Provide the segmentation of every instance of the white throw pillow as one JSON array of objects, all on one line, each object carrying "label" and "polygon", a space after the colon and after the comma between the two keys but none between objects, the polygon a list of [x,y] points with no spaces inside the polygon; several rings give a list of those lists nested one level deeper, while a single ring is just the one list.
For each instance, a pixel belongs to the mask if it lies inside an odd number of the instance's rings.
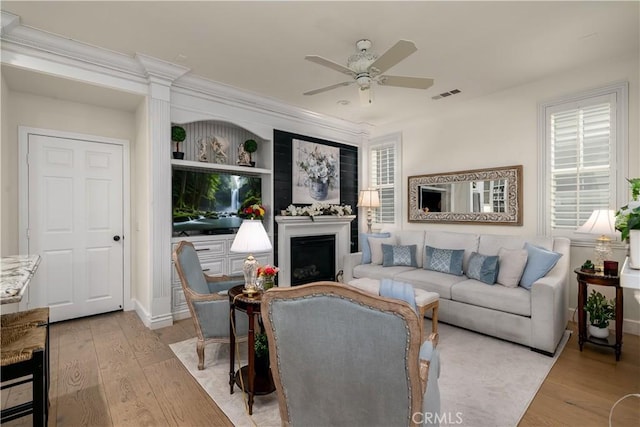
[{"label": "white throw pillow", "polygon": [[524,271],[527,262],[528,252],[526,249],[512,249],[500,248],[498,253],[499,259],[499,270],[497,279],[497,283],[507,287],[514,288],[518,286]]},{"label": "white throw pillow", "polygon": [[383,238],[369,237],[368,239],[371,251],[371,263],[374,264],[378,264],[378,265],[383,263],[383,259],[382,244],[395,245],[396,241],[396,236],[392,236],[387,238]]}]

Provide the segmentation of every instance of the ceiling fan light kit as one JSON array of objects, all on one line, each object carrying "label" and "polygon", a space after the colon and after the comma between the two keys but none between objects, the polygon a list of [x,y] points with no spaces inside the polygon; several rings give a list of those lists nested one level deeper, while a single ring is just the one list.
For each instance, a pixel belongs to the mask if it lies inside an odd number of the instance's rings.
[{"label": "ceiling fan light kit", "polygon": [[368,92],[367,96],[368,100],[366,104],[371,104],[373,99],[372,92],[372,83],[375,82],[380,85],[420,89],[427,89],[433,85],[433,79],[427,78],[381,75],[386,71],[416,51],[418,50],[413,42],[402,39],[380,56],[370,51],[372,44],[369,39],[361,39],[356,42],[357,51],[348,58],[346,67],[330,60],[316,55],[307,55],[305,59],[351,76],[354,80],[344,82],[305,92],[304,95],[313,95],[331,90],[340,87],[357,83],[360,90],[360,97],[362,103],[364,91]]}]

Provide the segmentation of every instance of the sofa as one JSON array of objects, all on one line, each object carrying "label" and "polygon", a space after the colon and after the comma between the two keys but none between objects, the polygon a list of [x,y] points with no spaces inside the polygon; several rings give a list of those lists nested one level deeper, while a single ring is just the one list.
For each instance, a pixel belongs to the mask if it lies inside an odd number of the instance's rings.
[{"label": "sofa", "polygon": [[[347,283],[359,278],[383,279],[387,278],[411,284],[416,288],[438,293],[440,297],[439,321],[447,323],[527,346],[544,354],[553,355],[565,331],[567,322],[567,301],[570,259],[570,239],[557,237],[478,234],[424,230],[403,230],[382,234],[360,234],[360,252],[345,255],[343,262],[343,282]],[[382,248],[382,259],[379,253]]]}]

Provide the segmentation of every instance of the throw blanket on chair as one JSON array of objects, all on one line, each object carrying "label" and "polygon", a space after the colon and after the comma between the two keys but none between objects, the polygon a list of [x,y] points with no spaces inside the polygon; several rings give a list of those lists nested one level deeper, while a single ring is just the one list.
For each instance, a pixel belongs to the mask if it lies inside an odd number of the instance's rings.
[{"label": "throw blanket on chair", "polygon": [[415,300],[415,294],[413,286],[411,284],[400,282],[385,278],[380,281],[379,295],[385,297],[398,299],[407,302],[417,313],[417,308]]}]

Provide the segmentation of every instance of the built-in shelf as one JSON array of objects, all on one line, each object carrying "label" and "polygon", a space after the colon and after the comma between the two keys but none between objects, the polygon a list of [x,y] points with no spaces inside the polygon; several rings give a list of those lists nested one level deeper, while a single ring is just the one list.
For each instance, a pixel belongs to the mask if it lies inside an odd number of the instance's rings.
[{"label": "built-in shelf", "polygon": [[193,161],[172,159],[171,162],[172,166],[183,169],[189,169],[206,170],[231,173],[245,175],[270,175],[273,173],[270,169],[251,167],[234,165]]}]

